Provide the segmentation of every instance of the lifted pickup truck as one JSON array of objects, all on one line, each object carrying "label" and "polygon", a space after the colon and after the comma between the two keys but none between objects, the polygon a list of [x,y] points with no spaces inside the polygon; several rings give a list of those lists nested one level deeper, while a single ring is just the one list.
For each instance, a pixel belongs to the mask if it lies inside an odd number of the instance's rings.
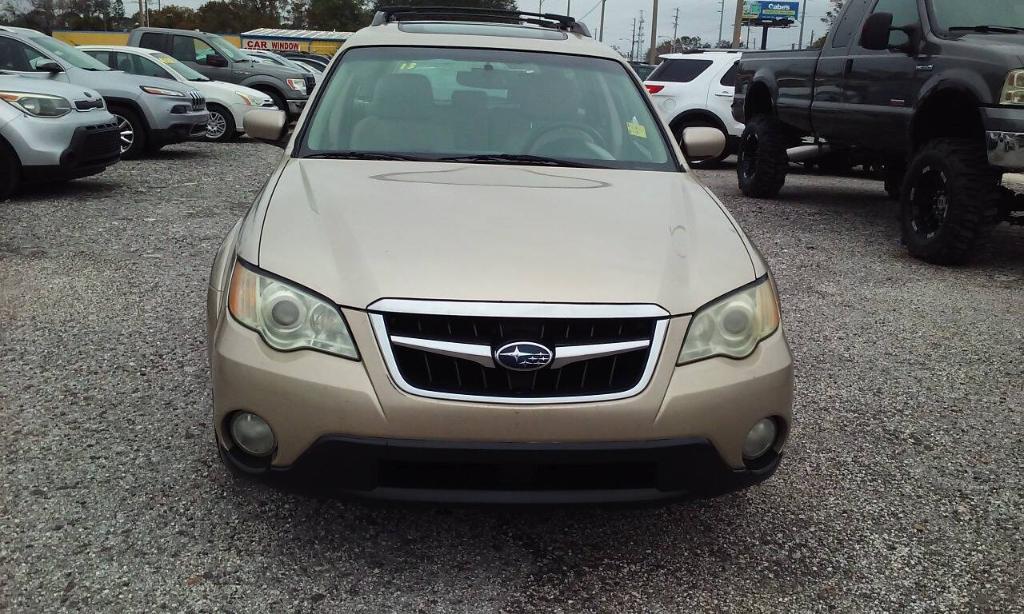
[{"label": "lifted pickup truck", "polygon": [[732,114],[746,125],[739,149],[738,178],[741,190],[750,197],[771,198],[777,196],[784,184],[790,161],[809,161],[822,156],[849,155],[886,166],[886,191],[900,200],[903,241],[912,255],[936,264],[957,264],[969,260],[984,244],[992,228],[1001,221],[1024,224],[1024,199],[1001,186],[1003,173],[1024,171],[1024,2],[1013,0],[970,2],[962,0],[849,0],[820,50],[744,54],[739,67]]}]

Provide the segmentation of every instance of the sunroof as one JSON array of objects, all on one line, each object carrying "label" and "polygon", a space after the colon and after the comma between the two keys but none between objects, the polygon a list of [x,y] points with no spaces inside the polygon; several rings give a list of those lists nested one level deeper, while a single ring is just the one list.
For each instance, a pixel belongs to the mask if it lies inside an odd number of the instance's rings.
[{"label": "sunroof", "polygon": [[567,40],[567,33],[558,30],[512,25],[464,22],[399,22],[399,30],[409,33],[460,35],[511,37],[516,38],[548,40]]}]

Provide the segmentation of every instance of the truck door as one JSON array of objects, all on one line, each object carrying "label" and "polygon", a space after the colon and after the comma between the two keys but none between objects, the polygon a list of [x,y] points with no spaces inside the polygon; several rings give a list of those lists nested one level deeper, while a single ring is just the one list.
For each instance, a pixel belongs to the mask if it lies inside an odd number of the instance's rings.
[{"label": "truck door", "polygon": [[813,130],[816,135],[832,141],[844,141],[856,136],[856,131],[852,129],[844,115],[845,108],[843,91],[849,59],[850,48],[855,38],[859,36],[861,25],[875,0],[852,0],[847,5],[826,40],[817,64],[814,80],[814,90],[811,114]]},{"label": "truck door", "polygon": [[[844,116],[858,135],[871,134],[871,143],[877,143],[886,151],[910,150],[909,132],[914,110],[924,83],[931,76],[931,60],[925,56],[913,57],[902,51],[889,50],[875,51],[863,49],[860,45],[860,32],[859,27],[852,44],[844,86],[844,102],[848,110]],[[917,0],[875,0],[871,13],[884,12],[894,14],[893,27],[922,24]],[[897,46],[909,43],[909,37],[903,32],[895,31],[890,34],[889,46]]]}]

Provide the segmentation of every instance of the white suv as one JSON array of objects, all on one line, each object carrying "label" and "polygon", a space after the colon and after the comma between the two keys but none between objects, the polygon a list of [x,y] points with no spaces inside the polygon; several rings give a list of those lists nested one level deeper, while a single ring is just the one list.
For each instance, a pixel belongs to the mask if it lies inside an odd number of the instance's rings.
[{"label": "white suv", "polygon": [[659,112],[669,124],[678,141],[684,128],[702,126],[713,127],[723,132],[727,136],[728,147],[719,158],[708,160],[703,164],[717,163],[735,151],[735,147],[745,127],[734,119],[731,111],[736,73],[740,56],[740,52],[723,50],[719,51],[699,51],[663,55],[659,66],[647,79],[645,84]]}]

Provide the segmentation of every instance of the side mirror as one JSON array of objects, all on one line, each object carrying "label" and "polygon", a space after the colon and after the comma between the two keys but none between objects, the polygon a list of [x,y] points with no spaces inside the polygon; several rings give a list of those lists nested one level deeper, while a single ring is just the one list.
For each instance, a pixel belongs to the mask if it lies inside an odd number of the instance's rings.
[{"label": "side mirror", "polygon": [[879,51],[889,49],[889,44],[890,32],[892,29],[893,13],[880,12],[871,14],[866,21],[862,29],[860,41],[860,46],[865,49]]},{"label": "side mirror", "polygon": [[64,69],[56,62],[51,60],[47,60],[36,64],[35,71],[39,72],[58,73],[64,72]]},{"label": "side mirror", "polygon": [[256,139],[281,148],[286,147],[290,136],[286,113],[282,111],[257,109],[249,112],[244,116],[243,123],[245,133]]},{"label": "side mirror", "polygon": [[683,131],[682,143],[685,155],[690,162],[716,158],[725,151],[727,143],[724,133],[716,128],[708,127],[690,127]]},{"label": "side mirror", "polygon": [[205,63],[207,66],[214,67],[223,68],[229,65],[227,60],[223,56],[213,54],[206,56]]}]

